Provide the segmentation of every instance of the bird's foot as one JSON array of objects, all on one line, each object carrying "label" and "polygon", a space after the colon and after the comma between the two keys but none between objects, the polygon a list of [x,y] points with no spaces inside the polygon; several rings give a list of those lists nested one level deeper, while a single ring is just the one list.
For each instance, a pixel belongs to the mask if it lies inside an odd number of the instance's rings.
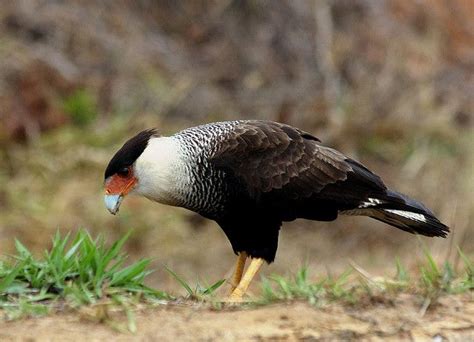
[{"label": "bird's foot", "polygon": [[222,300],[222,303],[230,305],[237,305],[245,303],[245,301],[240,297],[235,297],[229,296]]},{"label": "bird's foot", "polygon": [[223,303],[232,304],[239,304],[247,302],[243,299],[244,294],[239,288],[235,288],[230,295],[223,300]]}]

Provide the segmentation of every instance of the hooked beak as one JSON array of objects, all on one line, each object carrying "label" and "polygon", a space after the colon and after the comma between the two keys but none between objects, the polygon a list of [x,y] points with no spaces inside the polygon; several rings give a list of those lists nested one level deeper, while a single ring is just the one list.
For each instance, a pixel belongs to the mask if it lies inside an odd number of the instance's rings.
[{"label": "hooked beak", "polygon": [[126,177],[115,175],[112,176],[105,181],[105,195],[104,197],[105,205],[109,212],[114,215],[118,212],[123,199],[134,187],[137,183],[137,179],[131,174]]},{"label": "hooked beak", "polygon": [[105,205],[109,212],[114,215],[119,211],[119,208],[124,196],[120,194],[106,194],[104,197]]}]

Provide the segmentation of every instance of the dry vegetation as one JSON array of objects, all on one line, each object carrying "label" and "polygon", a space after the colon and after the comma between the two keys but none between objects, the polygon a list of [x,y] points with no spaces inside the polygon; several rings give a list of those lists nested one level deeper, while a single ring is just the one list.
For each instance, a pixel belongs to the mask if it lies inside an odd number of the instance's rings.
[{"label": "dry vegetation", "polygon": [[[192,282],[215,282],[226,274],[234,261],[230,246],[216,225],[187,212],[129,197],[116,218],[109,215],[102,204],[102,181],[105,164],[124,139],[144,127],[156,126],[165,133],[208,121],[239,118],[263,118],[286,122],[303,128],[369,166],[386,180],[388,185],[423,201],[453,230],[448,240],[424,240],[438,261],[450,260],[455,266],[461,264],[454,246],[460,246],[469,257],[474,253],[474,53],[473,2],[468,0],[300,1],[140,1],[111,3],[88,0],[69,2],[28,0],[3,3],[0,9],[0,201],[0,249],[4,254],[14,251],[14,237],[38,253],[49,246],[55,231],[67,232],[85,226],[93,235],[103,231],[110,241],[134,229],[126,248],[134,260],[150,256],[157,271],[148,279],[151,286],[176,291],[176,282],[163,267],[163,263]],[[267,269],[265,274],[296,270],[306,263],[313,274],[341,274],[351,259],[375,275],[390,273],[396,256],[413,271],[424,256],[417,239],[375,221],[359,218],[344,218],[332,223],[296,222],[284,226],[276,262]]]}]

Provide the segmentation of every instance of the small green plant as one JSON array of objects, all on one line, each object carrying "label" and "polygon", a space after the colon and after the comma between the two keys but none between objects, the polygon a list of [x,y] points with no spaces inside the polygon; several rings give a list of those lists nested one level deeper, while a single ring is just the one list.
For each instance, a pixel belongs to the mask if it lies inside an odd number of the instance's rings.
[{"label": "small green plant", "polygon": [[203,286],[197,283],[194,289],[184,279],[169,268],[165,266],[165,268],[172,276],[186,291],[188,295],[188,298],[196,300],[204,300],[210,297],[212,298],[215,293],[215,291],[219,288],[225,283],[225,279],[222,279],[209,286]]},{"label": "small green plant", "polygon": [[465,265],[463,272],[459,274],[456,273],[453,266],[449,263],[445,262],[442,267],[438,266],[430,252],[425,247],[424,251],[425,257],[425,263],[420,266],[420,281],[423,294],[427,297],[436,297],[441,293],[460,293],[469,290],[473,283],[472,280],[472,262],[458,248],[458,252]]},{"label": "small green plant", "polygon": [[84,126],[92,122],[97,116],[98,111],[96,101],[90,92],[85,89],[81,89],[76,91],[65,99],[63,105],[64,111],[69,114],[73,122],[74,123],[80,126]]},{"label": "small green plant", "polygon": [[297,272],[295,276],[289,278],[275,275],[270,277],[269,279],[265,278],[262,279],[262,302],[265,303],[273,302],[277,300],[288,300],[303,299],[308,300],[311,304],[315,304],[320,295],[325,291],[324,287],[326,279],[320,282],[313,283],[309,281],[308,276],[307,267],[303,267]]},{"label": "small green plant", "polygon": [[351,303],[355,301],[353,294],[354,287],[348,286],[349,281],[349,277],[352,273],[352,269],[349,269],[343,272],[338,278],[328,277],[326,281],[326,286],[328,297],[333,300],[338,300],[342,299],[351,302]]},{"label": "small green plant", "polygon": [[458,252],[464,264],[465,273],[464,277],[461,281],[457,288],[454,290],[457,292],[463,292],[470,291],[474,290],[474,261],[469,259],[458,247]]},{"label": "small green plant", "polygon": [[406,284],[409,282],[410,278],[408,272],[404,266],[401,262],[399,258],[396,258],[396,275],[395,277],[396,281]]},{"label": "small green plant", "polygon": [[126,266],[127,256],[120,251],[130,234],[127,234],[107,248],[102,235],[94,240],[86,230],[80,230],[72,240],[69,233],[63,238],[58,233],[54,236],[51,249],[43,253],[43,258],[37,258],[19,241],[15,241],[17,253],[7,261],[0,263],[0,309],[4,309],[7,313],[8,318],[14,318],[20,316],[24,313],[33,315],[46,312],[59,301],[64,301],[72,307],[85,304],[94,304],[99,301],[110,300],[116,303],[124,303],[133,299],[170,299],[169,295],[163,292],[149,288],[144,283],[144,279],[151,272],[147,269],[151,260],[143,259]]}]

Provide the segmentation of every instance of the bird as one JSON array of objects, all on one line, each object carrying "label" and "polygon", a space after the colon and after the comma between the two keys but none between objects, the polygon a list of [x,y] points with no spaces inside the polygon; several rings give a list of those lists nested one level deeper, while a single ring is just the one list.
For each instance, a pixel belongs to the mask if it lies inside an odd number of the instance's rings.
[{"label": "bird", "polygon": [[[230,282],[231,290],[227,300],[231,302],[241,302],[251,282],[263,264],[273,262],[277,249],[279,231],[283,223],[299,218],[320,221],[333,221],[340,215],[367,216],[407,232],[432,237],[447,237],[449,227],[440,222],[431,211],[420,202],[388,188],[380,177],[359,162],[330,147],[325,146],[317,137],[296,127],[272,121],[260,120],[235,120],[209,123],[185,129],[173,135],[163,137],[156,128],[142,131],[126,141],[110,160],[104,174],[105,204],[109,212],[116,215],[125,196],[135,194],[163,204],[186,208],[216,222],[226,235],[237,258]],[[244,274],[247,259],[251,261]]]}]

